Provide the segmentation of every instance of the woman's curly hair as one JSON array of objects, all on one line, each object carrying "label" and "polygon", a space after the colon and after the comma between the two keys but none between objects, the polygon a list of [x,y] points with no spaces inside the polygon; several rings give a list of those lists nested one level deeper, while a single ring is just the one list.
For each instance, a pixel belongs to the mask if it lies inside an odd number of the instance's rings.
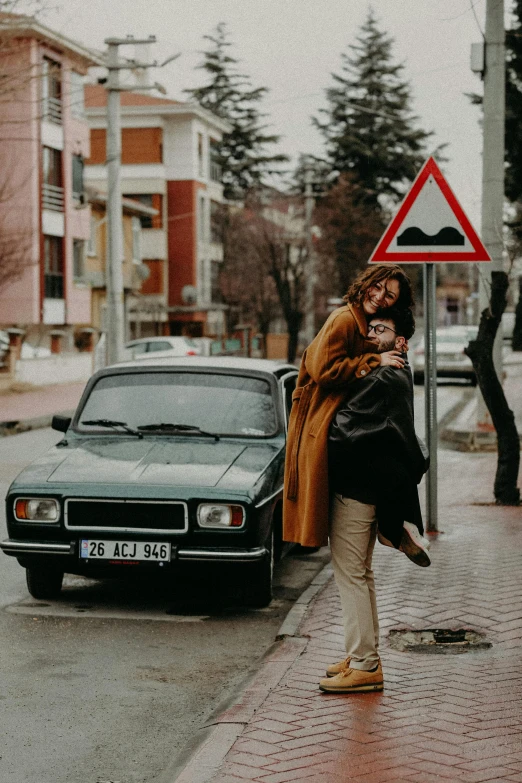
[{"label": "woman's curly hair", "polygon": [[350,286],[346,294],[343,298],[344,301],[353,304],[362,305],[368,290],[377,283],[393,279],[397,280],[399,284],[399,296],[393,306],[399,309],[412,308],[414,305],[414,298],[410,279],[401,267],[397,265],[387,264],[380,264],[367,267],[364,271],[359,274]]}]

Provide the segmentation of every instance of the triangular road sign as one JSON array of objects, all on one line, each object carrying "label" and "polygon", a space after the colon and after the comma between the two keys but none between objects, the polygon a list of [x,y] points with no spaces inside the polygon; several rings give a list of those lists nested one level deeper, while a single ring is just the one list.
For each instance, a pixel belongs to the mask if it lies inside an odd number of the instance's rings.
[{"label": "triangular road sign", "polygon": [[434,159],[430,157],[423,166],[395,216],[384,233],[370,259],[370,263],[390,263],[475,262],[492,261],[489,254],[461,207]]}]

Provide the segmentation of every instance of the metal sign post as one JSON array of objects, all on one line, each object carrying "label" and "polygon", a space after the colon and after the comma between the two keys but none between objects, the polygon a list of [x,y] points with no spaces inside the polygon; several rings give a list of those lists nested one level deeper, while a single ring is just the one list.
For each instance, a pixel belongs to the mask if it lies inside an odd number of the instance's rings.
[{"label": "metal sign post", "polygon": [[430,467],[426,477],[426,532],[434,532],[438,531],[437,522],[437,458],[438,436],[437,413],[437,378],[436,355],[436,329],[437,321],[436,298],[436,268],[434,263],[424,263],[423,268],[424,291],[425,345],[425,431],[426,443],[430,456]]}]

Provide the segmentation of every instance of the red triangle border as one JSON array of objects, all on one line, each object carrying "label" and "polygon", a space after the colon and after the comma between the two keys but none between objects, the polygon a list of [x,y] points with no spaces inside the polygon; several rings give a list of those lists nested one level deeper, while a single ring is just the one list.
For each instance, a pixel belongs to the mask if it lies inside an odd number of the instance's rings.
[{"label": "red triangle border", "polygon": [[[426,162],[417,176],[396,214],[385,231],[368,263],[413,263],[450,262],[454,263],[463,262],[490,262],[491,258],[487,250],[467,217],[434,159],[430,157]],[[461,253],[439,251],[388,252],[388,248],[391,243],[404,219],[412,207],[422,188],[430,175],[433,176],[474,250]]]}]

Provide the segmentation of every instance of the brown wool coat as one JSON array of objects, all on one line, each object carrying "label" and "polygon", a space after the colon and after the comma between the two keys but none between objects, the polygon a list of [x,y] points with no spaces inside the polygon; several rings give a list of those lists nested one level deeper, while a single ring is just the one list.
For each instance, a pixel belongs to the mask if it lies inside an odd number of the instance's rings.
[{"label": "brown wool coat", "polygon": [[300,543],[304,546],[322,546],[328,544],[328,524],[329,502],[327,444],[329,426],[344,396],[346,385],[356,378],[363,377],[380,364],[380,356],[374,352],[376,344],[367,339],[367,324],[362,308],[349,303],[333,312],[303,355],[289,422],[285,469],[285,484],[283,514],[283,537],[285,541]]}]

